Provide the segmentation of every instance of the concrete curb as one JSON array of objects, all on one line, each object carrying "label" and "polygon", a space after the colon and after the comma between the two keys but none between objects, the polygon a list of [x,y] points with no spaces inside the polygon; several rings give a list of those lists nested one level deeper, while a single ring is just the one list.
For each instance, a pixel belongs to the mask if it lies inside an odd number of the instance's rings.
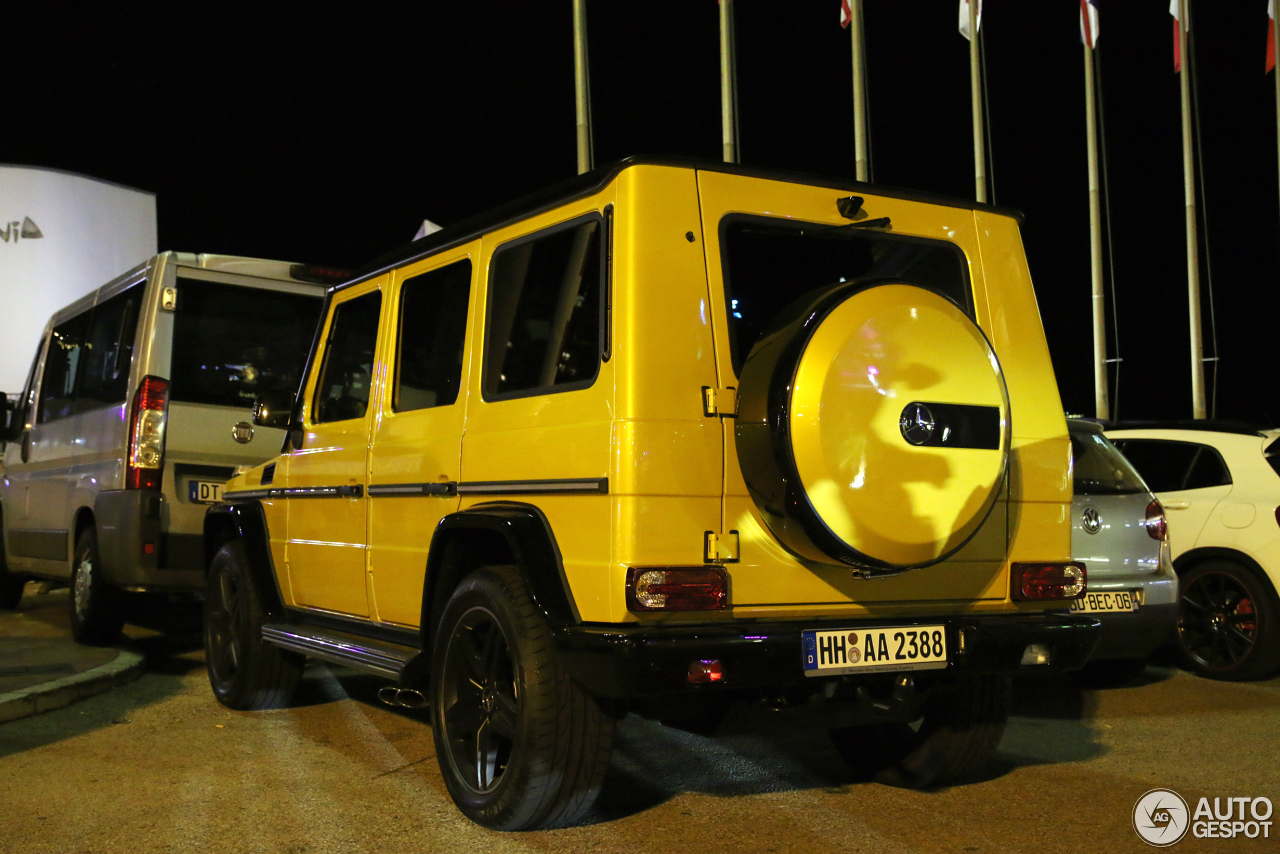
[{"label": "concrete curb", "polygon": [[64,707],[75,701],[102,693],[137,679],[145,671],[145,658],[141,654],[121,648],[117,657],[112,661],[95,668],[17,691],[0,694],[0,724]]}]

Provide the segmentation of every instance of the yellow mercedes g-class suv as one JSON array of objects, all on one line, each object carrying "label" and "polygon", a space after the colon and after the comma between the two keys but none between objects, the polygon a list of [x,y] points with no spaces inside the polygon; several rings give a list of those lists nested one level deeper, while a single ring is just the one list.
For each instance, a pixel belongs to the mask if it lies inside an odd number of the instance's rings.
[{"label": "yellow mercedes g-class suv", "polygon": [[987,206],[823,178],[691,162],[626,160],[413,242],[330,291],[299,393],[260,396],[255,421],[289,431],[281,455],[234,478],[207,517],[206,649],[210,682],[219,701],[236,710],[287,704],[308,655],[385,676],[385,701],[430,708],[439,763],[450,793],[464,814],[492,829],[521,829],[573,823],[592,805],[609,762],[615,721],[632,712],[679,725],[710,725],[734,703],[772,704],[774,721],[819,722],[851,765],[884,782],[921,787],[963,777],[994,753],[1009,712],[1010,674],[1079,668],[1096,642],[1097,621],[1066,612],[1085,587],[1085,567],[1070,560],[1070,444],[1015,214]]}]

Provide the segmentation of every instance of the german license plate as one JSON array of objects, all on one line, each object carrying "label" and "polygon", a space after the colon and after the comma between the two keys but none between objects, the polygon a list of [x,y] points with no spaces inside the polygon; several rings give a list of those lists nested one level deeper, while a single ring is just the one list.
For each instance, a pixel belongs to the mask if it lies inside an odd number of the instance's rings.
[{"label": "german license plate", "polygon": [[941,625],[881,627],[867,629],[815,630],[803,632],[803,668],[806,676],[824,676],[856,673],[893,672],[911,670],[941,669],[947,666],[946,627]]},{"label": "german license plate", "polygon": [[193,503],[199,503],[212,504],[220,501],[224,483],[215,481],[189,480],[188,485],[188,493],[189,501]]},{"label": "german license plate", "polygon": [[1070,611],[1080,613],[1100,613],[1133,612],[1138,610],[1140,605],[1140,598],[1135,591],[1106,591],[1108,592],[1087,593],[1084,597],[1071,601]]}]

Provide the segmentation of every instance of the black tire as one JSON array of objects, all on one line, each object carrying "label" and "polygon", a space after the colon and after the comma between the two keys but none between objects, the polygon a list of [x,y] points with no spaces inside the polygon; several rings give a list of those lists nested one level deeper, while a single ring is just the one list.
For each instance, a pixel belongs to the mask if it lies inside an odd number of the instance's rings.
[{"label": "black tire", "polygon": [[903,788],[923,788],[962,781],[977,772],[996,752],[1009,716],[1011,696],[1011,678],[1003,675],[987,675],[969,678],[948,689],[938,691],[929,698],[918,721],[832,729],[830,735],[838,752],[860,777]]},{"label": "black tire", "polygon": [[96,530],[90,526],[78,535],[72,566],[70,605],[70,621],[73,637],[79,643],[89,645],[109,645],[118,639],[124,624],[122,592],[108,585],[103,576],[102,566],[96,545]]},{"label": "black tire", "polygon": [[252,710],[285,707],[290,701],[300,680],[305,663],[305,656],[263,642],[261,630],[266,614],[247,550],[241,541],[231,541],[221,547],[212,560],[207,578],[204,614],[204,635],[207,671],[214,694],[222,704],[236,710]]},{"label": "black tire", "polygon": [[612,751],[614,722],[593,699],[572,682],[557,656],[549,627],[533,603],[522,578],[513,566],[498,566],[479,569],[461,582],[444,609],[433,647],[432,722],[438,761],[451,796],[461,811],[478,824],[494,830],[522,830],[568,825],[581,818],[597,798]]},{"label": "black tire", "polygon": [[1197,564],[1180,575],[1178,613],[1175,646],[1183,666],[1200,676],[1219,680],[1238,681],[1266,678],[1280,666],[1280,606],[1269,583],[1248,567],[1226,560],[1212,560]]},{"label": "black tire", "polygon": [[0,610],[13,610],[17,608],[23,596],[26,581],[25,577],[17,576],[9,572],[3,542],[0,542]]}]

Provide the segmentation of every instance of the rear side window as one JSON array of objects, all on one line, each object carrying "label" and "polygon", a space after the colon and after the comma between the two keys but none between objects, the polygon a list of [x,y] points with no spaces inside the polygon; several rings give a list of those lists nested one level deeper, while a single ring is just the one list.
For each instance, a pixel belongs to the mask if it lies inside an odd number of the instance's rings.
[{"label": "rear side window", "polygon": [[317,391],[315,424],[363,418],[369,404],[381,304],[381,291],[376,290],[342,303],[336,307],[326,342],[322,374]]},{"label": "rear side window", "polygon": [[129,376],[143,287],[140,283],[98,305],[94,311],[87,337],[79,393],[80,409],[89,409],[99,405],[122,403],[127,398]]},{"label": "rear side window", "polygon": [[1231,484],[1232,480],[1226,465],[1218,451],[1210,446],[1198,443],[1142,439],[1115,439],[1115,443],[1154,493],[1207,488]]},{"label": "rear side window", "polygon": [[409,411],[453,404],[459,395],[472,265],[468,259],[408,279],[402,286],[395,387],[393,406],[394,411]]},{"label": "rear side window", "polygon": [[795,222],[756,216],[732,215],[721,220],[722,261],[733,364],[738,374],[753,346],[789,304],[811,293],[815,297],[842,282],[888,278],[921,286],[947,298],[972,317],[970,290],[965,259],[959,248],[947,242],[885,234],[841,226]]},{"label": "rear side window", "polygon": [[1077,433],[1073,431],[1070,436],[1073,458],[1073,484],[1075,495],[1110,495],[1144,493],[1146,488],[1138,474],[1124,457],[1103,435],[1090,432]]},{"label": "rear side window", "polygon": [[172,400],[250,409],[258,393],[281,389],[296,391],[303,365],[313,339],[321,305],[321,297],[184,278],[177,279],[178,299],[174,323],[170,395]]},{"label": "rear side window", "polygon": [[602,217],[593,215],[502,246],[494,254],[490,276],[483,388],[487,400],[587,387],[595,380],[601,360],[603,333],[602,292],[605,279]]},{"label": "rear side window", "polygon": [[85,338],[90,319],[90,312],[85,312],[55,327],[52,332],[41,383],[38,423],[46,423],[72,415],[76,412],[75,391],[76,379],[85,350]]}]

